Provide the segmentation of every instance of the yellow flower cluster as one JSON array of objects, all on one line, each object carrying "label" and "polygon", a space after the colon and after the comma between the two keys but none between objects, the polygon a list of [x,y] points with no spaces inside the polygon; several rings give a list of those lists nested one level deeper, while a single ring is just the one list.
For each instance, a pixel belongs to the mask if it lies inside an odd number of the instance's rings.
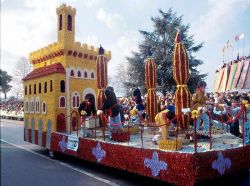
[{"label": "yellow flower cluster", "polygon": [[86,111],[82,110],[81,112],[81,116],[86,116],[87,115]]},{"label": "yellow flower cluster", "polygon": [[243,100],[242,103],[248,110],[248,107],[250,107],[250,105],[247,100]]},{"label": "yellow flower cluster", "polygon": [[139,111],[135,108],[131,110],[130,113],[131,116],[136,116],[138,112]]},{"label": "yellow flower cluster", "polygon": [[200,115],[200,111],[196,110],[194,110],[190,113],[192,114],[192,119],[198,118]]}]

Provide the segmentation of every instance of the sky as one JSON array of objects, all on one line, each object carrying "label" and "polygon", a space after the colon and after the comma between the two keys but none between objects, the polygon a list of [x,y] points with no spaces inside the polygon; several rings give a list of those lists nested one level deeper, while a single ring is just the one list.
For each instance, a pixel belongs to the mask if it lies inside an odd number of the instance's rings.
[{"label": "sky", "polygon": [[204,46],[199,52],[195,54],[196,58],[201,60],[205,63],[198,68],[201,73],[209,73],[206,79],[208,92],[212,90],[215,72],[223,64],[222,49],[229,40],[234,50],[226,50],[225,55],[225,61],[237,56],[238,46],[234,39],[237,34],[244,33],[245,37],[239,44],[240,54],[250,55],[250,0],[157,0],[62,0],[1,0],[1,68],[12,75],[18,61],[21,57],[28,57],[29,53],[57,41],[57,22],[56,7],[64,3],[76,8],[76,41],[97,47],[101,44],[106,49],[111,50],[112,54],[112,58],[109,64],[109,76],[115,76],[118,63],[127,65],[126,56],[131,56],[131,51],[138,51],[137,46],[143,39],[138,30],[153,31],[153,26],[150,17],[155,17],[159,15],[159,8],[166,12],[170,7],[176,12],[178,16],[183,16],[183,23],[190,25],[189,35],[194,34],[194,39],[196,44],[204,41]]}]

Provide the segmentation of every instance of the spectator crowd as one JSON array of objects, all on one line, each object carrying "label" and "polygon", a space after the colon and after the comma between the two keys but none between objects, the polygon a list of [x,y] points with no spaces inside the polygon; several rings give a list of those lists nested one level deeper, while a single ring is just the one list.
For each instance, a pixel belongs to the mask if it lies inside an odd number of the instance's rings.
[{"label": "spectator crowd", "polygon": [[23,110],[24,104],[23,100],[17,100],[16,98],[12,98],[6,101],[1,101],[0,104],[0,108],[1,118],[6,119],[19,120],[23,120],[24,114]]}]

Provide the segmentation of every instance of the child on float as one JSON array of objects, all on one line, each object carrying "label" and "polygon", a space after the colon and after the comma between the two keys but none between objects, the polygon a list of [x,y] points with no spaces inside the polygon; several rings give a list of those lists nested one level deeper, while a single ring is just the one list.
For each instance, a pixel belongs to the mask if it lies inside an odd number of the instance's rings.
[{"label": "child on float", "polygon": [[139,89],[137,87],[133,92],[133,98],[131,98],[135,101],[135,105],[131,112],[132,114],[132,119],[134,124],[140,124],[140,119],[142,116],[143,112],[145,108],[143,104],[141,93]]},{"label": "child on float", "polygon": [[156,135],[152,138],[152,142],[155,144],[157,144],[157,141],[161,140],[159,139],[165,140],[169,139],[169,132],[168,134],[169,127],[173,127],[173,122],[170,121],[175,117],[175,113],[167,109],[165,109],[161,111],[155,116],[155,123],[157,126],[161,126],[159,128],[159,133],[160,131],[161,135]]},{"label": "child on float", "polygon": [[122,131],[123,126],[122,126],[120,110],[120,107],[118,103],[116,95],[114,91],[113,87],[107,87],[104,94],[105,94],[105,100],[103,106],[102,111],[109,116],[109,128],[111,133],[110,138],[112,134],[112,132],[117,132]]},{"label": "child on float", "polygon": [[224,99],[224,95],[219,95],[221,94],[217,93],[215,98],[215,103],[214,105],[212,114],[215,119],[216,120],[212,120],[213,127],[214,126],[215,126],[219,129],[221,129],[219,130],[225,129],[227,128],[226,124],[222,124],[221,121],[226,122],[227,120],[227,109],[228,105],[225,103]]},{"label": "child on float", "polygon": [[210,125],[209,121],[209,117],[206,112],[207,112],[206,103],[207,103],[207,99],[205,90],[206,86],[207,85],[205,81],[199,81],[197,85],[196,92],[193,94],[192,99],[192,105],[191,110],[196,110],[200,112],[199,118],[198,116],[196,119],[196,123],[193,124],[196,125],[196,129],[198,130],[202,129],[200,127],[201,121],[202,119],[203,123],[203,126],[202,131],[206,132],[209,131],[209,127]]},{"label": "child on float", "polygon": [[81,132],[84,137],[89,137],[93,135],[93,134],[90,130],[86,128],[86,120],[87,120],[93,116],[97,115],[96,114],[96,109],[93,98],[86,96],[84,100],[80,105],[78,109],[78,111],[80,115],[82,124],[81,127]]}]

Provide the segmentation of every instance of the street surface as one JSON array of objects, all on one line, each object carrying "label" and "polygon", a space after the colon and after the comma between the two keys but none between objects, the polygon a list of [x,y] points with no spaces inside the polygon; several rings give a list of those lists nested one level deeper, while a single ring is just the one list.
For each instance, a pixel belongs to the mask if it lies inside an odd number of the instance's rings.
[{"label": "street surface", "polygon": [[[123,171],[106,167],[82,160],[77,159],[69,156],[61,155],[55,160],[49,159],[47,150],[38,146],[23,141],[23,122],[6,120],[1,120],[1,185],[4,186],[59,186],[69,186],[67,185],[76,186],[80,185],[89,186],[87,185],[96,186],[116,185],[129,186],[147,186],[158,185],[156,186],[170,185],[154,179],[147,178]],[[250,186],[250,170],[246,170],[235,174],[212,180],[196,184],[200,186],[209,185],[246,186]]]}]

